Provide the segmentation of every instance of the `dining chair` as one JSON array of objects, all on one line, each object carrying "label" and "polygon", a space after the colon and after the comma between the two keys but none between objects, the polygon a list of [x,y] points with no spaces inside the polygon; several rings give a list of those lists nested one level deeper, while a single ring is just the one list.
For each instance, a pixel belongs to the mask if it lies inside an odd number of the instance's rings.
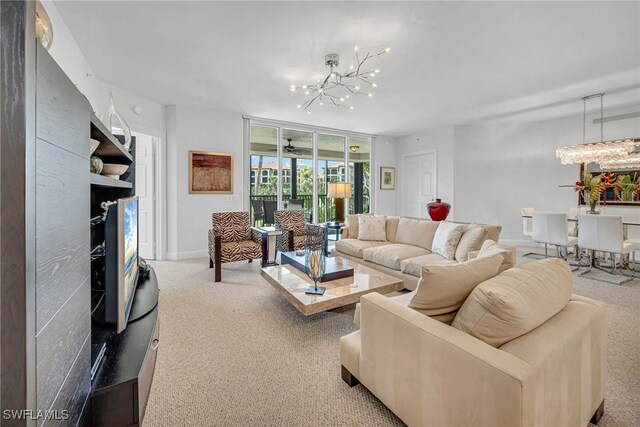
[{"label": "dining chair", "polygon": [[[635,267],[635,251],[640,249],[640,242],[635,242],[624,239],[623,223],[622,216],[596,215],[578,215],[578,222],[579,231],[578,240],[578,244],[580,248],[590,251],[590,265],[589,270],[580,274],[588,274],[592,269],[592,267],[608,273],[612,275],[616,275],[617,268],[616,255],[620,255],[621,265],[625,256],[631,254],[633,264]],[[611,270],[602,267],[594,262],[594,254],[596,251],[610,254]],[[632,273],[629,279],[621,282],[610,282],[608,283],[622,284],[632,280],[635,276],[635,268],[631,268]]]},{"label": "dining chair", "polygon": [[264,224],[272,225],[276,223],[275,222],[274,214],[277,209],[277,201],[265,200],[264,203]]},{"label": "dining chair", "polygon": [[[532,219],[533,227],[533,241],[536,243],[542,243],[545,247],[545,258],[548,258],[548,244],[556,246],[557,256],[566,261],[568,257],[568,248],[576,246],[578,242],[577,238],[568,234],[567,213],[540,212],[535,212]],[[565,248],[565,254],[562,253],[562,248]]]},{"label": "dining chair", "polygon": [[[577,237],[578,233],[577,221],[569,221],[568,224],[568,232],[569,236]],[[579,213],[579,211],[577,207],[573,207],[568,210],[567,217],[569,219],[577,219],[577,217]]]},{"label": "dining chair", "polygon": [[256,225],[257,221],[262,221],[263,225],[264,223],[264,205],[262,200],[260,199],[251,199],[251,206],[253,210],[253,215],[254,225]]},{"label": "dining chair", "polygon": [[[521,213],[523,229],[523,234],[528,237],[533,237],[533,222],[532,218],[535,211],[535,209],[530,207],[521,208]],[[530,252],[523,255],[525,257],[536,256],[540,256],[542,255],[534,252]]]}]

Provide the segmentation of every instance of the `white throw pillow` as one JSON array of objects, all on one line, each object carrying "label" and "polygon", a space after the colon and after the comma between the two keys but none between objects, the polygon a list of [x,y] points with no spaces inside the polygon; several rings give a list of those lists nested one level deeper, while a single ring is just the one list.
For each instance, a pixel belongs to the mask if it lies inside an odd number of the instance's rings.
[{"label": "white throw pillow", "polygon": [[369,241],[386,241],[386,217],[383,215],[360,215],[358,219],[358,240]]},{"label": "white throw pillow", "polygon": [[462,224],[457,224],[449,222],[440,222],[434,237],[431,250],[433,252],[441,255],[447,259],[453,260],[455,256],[456,248],[466,228],[466,226]]}]

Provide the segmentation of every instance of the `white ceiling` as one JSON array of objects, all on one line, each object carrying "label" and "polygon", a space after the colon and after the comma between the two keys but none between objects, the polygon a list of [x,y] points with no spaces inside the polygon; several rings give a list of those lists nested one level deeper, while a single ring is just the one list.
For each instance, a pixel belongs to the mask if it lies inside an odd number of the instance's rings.
[{"label": "white ceiling", "polygon": [[[166,105],[179,104],[199,106],[268,118],[378,134],[402,135],[442,125],[509,119],[539,119],[582,112],[581,96],[604,91],[607,108],[637,103],[640,99],[640,2],[495,2],[120,2],[55,2],[60,12],[99,79]],[[324,54],[340,53],[342,64],[348,63],[355,43],[364,51],[392,47],[391,52],[378,59],[376,65],[381,71],[373,98],[357,98],[354,112],[316,107],[310,116],[296,108],[303,94],[288,91],[291,84],[313,81],[325,75]]]}]

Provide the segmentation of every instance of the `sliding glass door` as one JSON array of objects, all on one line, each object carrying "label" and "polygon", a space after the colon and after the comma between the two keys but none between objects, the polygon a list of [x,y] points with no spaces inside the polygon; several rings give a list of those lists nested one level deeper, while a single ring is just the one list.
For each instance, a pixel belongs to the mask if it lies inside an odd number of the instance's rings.
[{"label": "sliding glass door", "polygon": [[253,225],[273,224],[273,210],[278,209],[293,209],[304,210],[308,222],[321,223],[332,221],[336,218],[336,200],[328,197],[328,183],[346,183],[350,185],[351,195],[344,205],[347,213],[369,212],[371,200],[370,189],[371,173],[370,168],[371,138],[329,132],[301,126],[302,130],[276,124],[251,123],[249,127],[250,189],[249,193],[251,221]]}]

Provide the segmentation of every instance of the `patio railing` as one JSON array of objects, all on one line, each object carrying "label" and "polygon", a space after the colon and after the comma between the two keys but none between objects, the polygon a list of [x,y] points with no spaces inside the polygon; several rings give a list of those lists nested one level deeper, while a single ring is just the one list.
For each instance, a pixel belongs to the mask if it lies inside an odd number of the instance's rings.
[{"label": "patio railing", "polygon": [[[335,202],[325,195],[318,195],[318,219],[312,219],[312,222],[317,223],[321,223],[331,221],[335,218]],[[296,198],[304,201],[304,209],[308,215],[311,215],[313,208],[313,195],[309,194],[298,194]],[[273,201],[277,201],[277,195],[251,195],[250,200]],[[255,225],[255,218],[253,206],[250,206],[250,216],[252,225]],[[287,201],[291,199],[290,194],[283,194],[283,201]]]}]

